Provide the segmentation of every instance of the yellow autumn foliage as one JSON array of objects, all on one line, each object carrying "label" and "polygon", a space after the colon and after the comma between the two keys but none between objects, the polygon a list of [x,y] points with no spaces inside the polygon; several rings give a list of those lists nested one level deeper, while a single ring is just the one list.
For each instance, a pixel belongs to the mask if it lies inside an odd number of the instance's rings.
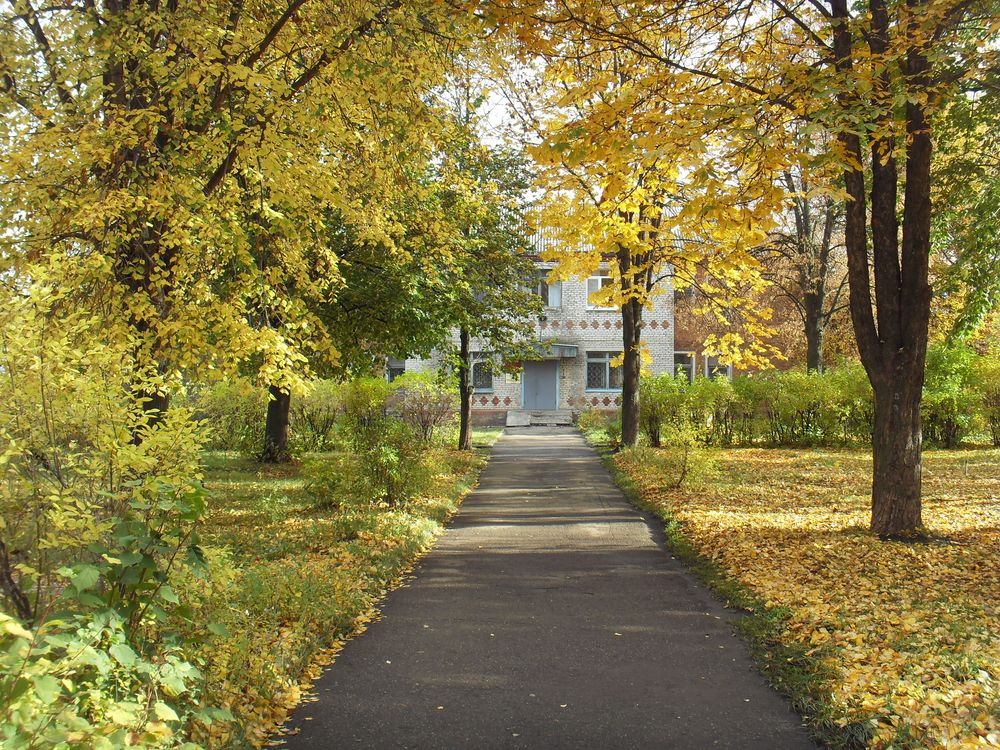
[{"label": "yellow autumn foliage", "polygon": [[668,511],[697,550],[771,606],[787,609],[788,617],[781,641],[806,648],[806,654],[835,676],[824,688],[829,709],[842,726],[859,722],[869,727],[872,747],[984,748],[1000,746],[1000,532],[1000,461],[996,451],[927,452],[924,475],[925,503],[934,524],[932,542],[915,544],[880,540],[866,532],[871,459],[859,452],[827,450],[805,451],[749,449],[717,452],[718,470],[713,480],[692,489],[668,490],[664,479],[623,453],[615,463],[632,479],[644,500]]}]

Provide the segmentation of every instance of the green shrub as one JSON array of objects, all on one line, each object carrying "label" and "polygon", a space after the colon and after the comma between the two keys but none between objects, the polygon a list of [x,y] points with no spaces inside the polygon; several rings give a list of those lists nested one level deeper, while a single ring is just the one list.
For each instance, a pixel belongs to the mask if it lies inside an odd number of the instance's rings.
[{"label": "green shrub", "polygon": [[[736,440],[736,430],[739,423],[736,396],[732,383],[726,378],[710,378],[698,376],[688,387],[687,409],[689,416],[688,422],[702,443],[716,445],[732,445]],[[675,421],[676,426],[682,426],[681,422]]]},{"label": "green shrub", "polygon": [[165,646],[152,658],[144,655],[130,640],[124,620],[108,610],[49,621],[33,632],[0,612],[0,744],[5,748],[66,747],[114,750],[128,747],[151,748],[196,747],[183,741],[186,725],[194,719],[203,723],[230,718],[227,711],[199,709],[198,685],[202,676],[177,647]]},{"label": "green shrub", "polygon": [[995,349],[977,358],[973,365],[972,372],[972,381],[974,389],[978,397],[978,406],[994,447],[1000,447],[1000,350]]},{"label": "green shrub", "polygon": [[415,427],[390,413],[390,400],[393,390],[386,381],[376,378],[363,378],[344,385],[344,408],[341,430],[347,452],[315,462],[308,467],[310,493],[320,505],[373,504],[377,503],[395,505],[402,503],[423,491],[426,487],[431,475],[425,459],[426,447]]},{"label": "green shrub", "polygon": [[209,436],[205,447],[211,450],[236,451],[248,456],[256,456],[260,452],[263,435],[264,422],[269,398],[267,390],[257,386],[245,379],[236,379],[217,383],[207,387],[191,390],[186,401],[194,411],[197,418],[203,421],[209,428]]},{"label": "green shrub", "polygon": [[921,410],[924,436],[928,442],[947,448],[956,448],[972,427],[976,410],[982,400],[973,387],[973,365],[975,356],[972,350],[963,346],[938,346],[928,348]]},{"label": "green shrub", "polygon": [[687,381],[681,377],[673,377],[667,373],[654,376],[643,376],[640,381],[640,428],[652,446],[657,447],[661,444],[661,435],[665,425],[687,420],[690,410],[690,401]]},{"label": "green shrub", "polygon": [[414,428],[425,443],[432,439],[435,430],[454,420],[458,413],[459,397],[457,387],[439,374],[431,372],[408,372],[392,381],[390,404],[393,411],[407,424]]},{"label": "green shrub", "polygon": [[[328,451],[336,444],[338,422],[343,408],[343,385],[335,381],[319,379],[312,382],[310,391],[306,395],[299,397],[292,396],[290,407],[289,435],[293,453]],[[263,414],[259,414],[256,419],[254,433],[258,440],[263,427]]]},{"label": "green shrub", "polygon": [[837,397],[835,406],[842,442],[846,445],[854,443],[870,444],[872,434],[874,427],[874,405],[872,388],[866,372],[861,363],[844,363],[835,369],[828,370],[824,375],[831,379]]}]

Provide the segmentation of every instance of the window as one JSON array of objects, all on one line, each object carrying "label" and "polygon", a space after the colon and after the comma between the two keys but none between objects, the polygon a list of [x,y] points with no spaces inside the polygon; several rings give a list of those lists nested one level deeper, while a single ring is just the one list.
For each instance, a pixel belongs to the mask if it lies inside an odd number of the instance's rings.
[{"label": "window", "polygon": [[710,378],[723,378],[732,379],[732,365],[721,364],[718,357],[714,356],[705,356],[705,374]]},{"label": "window", "polygon": [[674,356],[674,376],[684,376],[689,382],[693,382],[695,372],[694,353],[687,351],[675,351]]},{"label": "window", "polygon": [[386,379],[390,382],[405,373],[405,360],[389,357],[386,366]]},{"label": "window", "polygon": [[612,310],[617,309],[614,307],[607,307],[591,302],[591,296],[600,290],[612,285],[614,280],[609,276],[605,275],[599,275],[588,278],[587,283],[587,292],[588,296],[587,303],[587,308],[591,310]]},{"label": "window", "polygon": [[541,298],[544,306],[550,308],[557,308],[561,307],[561,281],[547,282],[547,271],[540,270],[530,290]]},{"label": "window", "polygon": [[674,295],[675,304],[693,304],[696,297],[696,292],[695,287],[693,285],[682,288],[675,288]]},{"label": "window", "polygon": [[621,352],[596,351],[587,353],[586,360],[586,390],[616,390],[622,388],[622,367],[611,367],[611,360],[620,356]]},{"label": "window", "polygon": [[474,391],[479,392],[489,392],[493,391],[493,381],[492,362],[484,355],[475,355],[474,353],[472,367],[472,383]]}]

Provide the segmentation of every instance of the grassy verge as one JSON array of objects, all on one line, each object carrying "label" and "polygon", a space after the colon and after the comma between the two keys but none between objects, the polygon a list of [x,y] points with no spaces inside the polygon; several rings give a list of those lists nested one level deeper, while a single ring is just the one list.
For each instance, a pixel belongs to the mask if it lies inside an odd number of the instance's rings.
[{"label": "grassy verge", "polygon": [[673,552],[729,603],[747,612],[738,624],[762,673],[803,713],[818,740],[833,748],[1000,747],[1000,565],[996,562],[1000,541],[1000,455],[995,451],[927,452],[925,475],[925,519],[940,542],[921,545],[879,541],[866,533],[870,457],[863,451],[811,450],[712,450],[716,470],[699,485],[673,490],[628,451],[615,455],[602,451],[616,479],[635,504],[660,516]]},{"label": "grassy verge", "polygon": [[306,491],[306,478],[300,465],[266,467],[228,453],[206,455],[206,484],[212,495],[212,505],[202,534],[212,564],[210,577],[193,588],[190,604],[216,635],[203,653],[207,703],[228,708],[237,720],[197,729],[194,739],[206,746],[236,748],[261,747],[302,697],[303,689],[347,639],[364,630],[384,594],[396,585],[432,542],[473,484],[499,431],[475,433],[476,452],[464,453],[444,447],[435,448],[432,460],[436,470],[432,490],[402,506],[386,507],[317,508]]}]

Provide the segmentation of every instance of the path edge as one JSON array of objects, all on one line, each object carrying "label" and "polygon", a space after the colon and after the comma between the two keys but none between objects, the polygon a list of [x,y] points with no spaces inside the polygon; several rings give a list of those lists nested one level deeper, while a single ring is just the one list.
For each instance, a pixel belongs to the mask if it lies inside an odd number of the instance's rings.
[{"label": "path edge", "polygon": [[830,676],[829,668],[822,666],[822,654],[807,656],[805,646],[785,644],[780,638],[789,618],[788,609],[769,605],[751,589],[737,580],[710,558],[702,554],[685,534],[679,521],[666,506],[648,501],[631,478],[614,461],[616,451],[607,443],[597,441],[580,431],[587,445],[597,453],[613,482],[650,527],[655,541],[668,553],[682,563],[686,570],[707,587],[718,602],[734,615],[730,623],[739,637],[746,645],[753,663],[771,687],[785,697],[800,716],[813,739],[823,747],[833,750],[865,750],[872,735],[868,721],[859,721],[843,726],[834,720],[827,698],[828,692],[825,688]]}]

